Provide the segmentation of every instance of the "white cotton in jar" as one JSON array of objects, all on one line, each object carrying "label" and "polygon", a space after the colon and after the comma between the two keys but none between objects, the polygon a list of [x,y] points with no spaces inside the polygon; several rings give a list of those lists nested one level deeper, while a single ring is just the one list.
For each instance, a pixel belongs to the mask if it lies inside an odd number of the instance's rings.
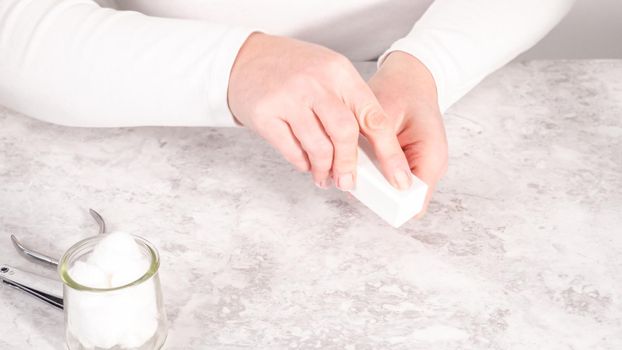
[{"label": "white cotton in jar", "polygon": [[[142,250],[131,235],[121,232],[117,232],[109,234],[95,246],[91,254],[88,259],[88,263],[98,267],[110,275],[111,278],[116,275],[127,275],[128,269],[135,273],[135,277],[131,282],[141,277],[146,272],[149,262],[149,258],[144,255]],[[143,271],[137,271],[138,267],[145,268]]]},{"label": "white cotton in jar", "polygon": [[83,261],[77,261],[72,267],[69,271],[70,276],[76,281],[82,285],[87,286],[93,288],[108,288],[110,284],[110,280],[108,274],[97,266]]},{"label": "white cotton in jar", "polygon": [[[146,342],[156,333],[158,325],[158,311],[154,285],[151,279],[136,285],[109,291],[90,291],[76,290],[69,288],[67,292],[71,294],[66,298],[69,302],[68,308],[69,330],[84,347],[108,348],[117,347],[128,349],[139,347]],[[92,252],[85,261],[77,261],[68,271],[71,278],[81,285],[92,288],[107,289],[125,286],[141,278],[149,270],[151,259],[133,237],[126,233],[119,232],[107,234],[94,248]]]}]

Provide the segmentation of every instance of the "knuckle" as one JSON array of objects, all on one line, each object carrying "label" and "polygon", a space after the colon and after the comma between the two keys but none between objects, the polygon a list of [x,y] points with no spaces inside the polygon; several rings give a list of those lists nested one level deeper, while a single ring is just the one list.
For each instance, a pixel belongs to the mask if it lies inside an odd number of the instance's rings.
[{"label": "knuckle", "polygon": [[291,164],[298,170],[302,172],[305,172],[309,170],[308,164],[305,158],[301,156],[295,155],[293,156],[287,156],[285,157],[287,161]]},{"label": "knuckle", "polygon": [[321,141],[317,141],[312,144],[312,147],[309,153],[316,159],[324,160],[328,159],[332,159],[333,151],[333,147],[331,143],[323,140]]},{"label": "knuckle", "polygon": [[274,127],[271,122],[271,119],[265,114],[258,114],[251,120],[252,124],[248,125],[256,132],[263,137],[267,137],[271,136],[274,132]]},{"label": "knuckle", "polygon": [[320,155],[325,158],[332,158],[333,150],[333,146],[328,142],[323,142],[319,144],[318,143],[317,149]]},{"label": "knuckle", "polygon": [[326,56],[326,60],[328,64],[330,64],[338,66],[342,66],[348,62],[350,61],[343,55],[337,52],[331,51]]},{"label": "knuckle", "polygon": [[301,90],[299,91],[304,91],[310,88],[311,83],[312,79],[310,79],[309,75],[304,73],[297,73],[299,74],[294,74],[287,79],[283,87],[287,90],[294,89],[294,91]]},{"label": "knuckle", "polygon": [[284,96],[279,92],[273,91],[267,93],[264,97],[255,103],[252,110],[253,118],[257,121],[262,120],[264,121],[277,113],[280,108],[281,104],[278,102],[284,100]]},{"label": "knuckle", "polygon": [[389,121],[384,112],[380,107],[373,103],[368,103],[357,110],[357,114],[362,121],[361,126],[364,132],[371,133],[379,131],[386,130],[389,128]]},{"label": "knuckle", "polygon": [[328,71],[332,73],[336,73],[340,72],[349,71],[351,64],[348,58],[341,54],[333,52],[326,58],[325,66]]},{"label": "knuckle", "polygon": [[295,168],[301,172],[308,172],[310,171],[309,164],[305,161],[299,161],[301,162],[293,163],[295,167]]},{"label": "knuckle", "polygon": [[343,143],[344,142],[355,142],[358,136],[359,131],[359,127],[357,122],[351,118],[339,118],[334,121],[334,125],[331,129],[326,131],[330,134],[329,136],[337,142]]},{"label": "knuckle", "polygon": [[287,138],[289,133],[287,125],[284,121],[274,115],[260,114],[255,117],[252,121],[251,129],[256,133],[269,141],[274,144],[278,144],[282,143],[284,138]]},{"label": "knuckle", "polygon": [[296,101],[301,105],[306,106],[312,106],[317,96],[319,96],[323,90],[321,83],[317,79],[317,77],[310,74],[300,73],[290,77],[284,85],[284,94],[288,95],[284,100],[291,100],[293,96]]},{"label": "knuckle", "polygon": [[355,153],[350,154],[347,156],[343,156],[343,155],[337,159],[335,159],[333,166],[334,169],[337,173],[348,172],[352,171],[356,166],[356,160]]},{"label": "knuckle", "polygon": [[283,155],[286,160],[293,164],[298,163],[304,160],[304,156],[302,154],[299,150],[289,148],[284,151],[283,150]]}]

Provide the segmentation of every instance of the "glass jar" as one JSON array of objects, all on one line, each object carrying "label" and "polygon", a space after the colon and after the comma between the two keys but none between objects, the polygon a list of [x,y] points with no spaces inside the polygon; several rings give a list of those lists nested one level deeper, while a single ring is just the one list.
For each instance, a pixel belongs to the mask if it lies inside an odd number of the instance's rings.
[{"label": "glass jar", "polygon": [[167,336],[166,317],[158,271],[160,263],[159,254],[155,247],[143,238],[131,235],[140,247],[141,252],[150,262],[148,269],[140,278],[128,284],[112,288],[94,288],[82,285],[70,277],[69,271],[76,262],[85,261],[92,253],[94,248],[106,235],[98,235],[81,241],[72,246],[62,257],[59,264],[59,274],[63,282],[66,343],[69,350],[80,350],[129,349],[144,350],[161,349]]}]

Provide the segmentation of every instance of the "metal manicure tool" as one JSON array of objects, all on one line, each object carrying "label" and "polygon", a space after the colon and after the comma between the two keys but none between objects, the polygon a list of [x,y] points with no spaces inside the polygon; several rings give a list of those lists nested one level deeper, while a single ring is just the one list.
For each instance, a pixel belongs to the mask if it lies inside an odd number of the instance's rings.
[{"label": "metal manicure tool", "polygon": [[[3,283],[29,294],[59,309],[63,309],[63,295],[62,284],[58,280],[52,279],[18,269],[8,265],[0,264],[0,278]],[[15,248],[22,255],[29,259],[48,267],[58,268],[59,260],[25,246],[12,234],[11,239]],[[90,214],[98,224],[98,234],[103,234],[106,230],[105,222],[101,215],[92,209],[88,209]]]}]

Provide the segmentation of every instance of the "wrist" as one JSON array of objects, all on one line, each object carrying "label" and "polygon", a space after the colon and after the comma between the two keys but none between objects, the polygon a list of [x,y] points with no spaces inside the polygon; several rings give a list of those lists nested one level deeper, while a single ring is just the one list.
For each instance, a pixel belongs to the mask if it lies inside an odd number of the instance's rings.
[{"label": "wrist", "polygon": [[431,72],[421,61],[411,54],[401,51],[392,51],[385,59],[379,69],[382,74],[392,78],[394,80],[400,81],[404,84],[409,86],[410,90],[415,90],[417,98],[411,100],[415,102],[428,104],[431,107],[438,107],[438,95],[436,82]]},{"label": "wrist", "polygon": [[259,32],[255,32],[250,34],[239,50],[232,66],[228,82],[227,101],[229,108],[236,122],[241,125],[246,125],[246,123],[237,107],[238,103],[238,97],[244,95],[244,78],[248,76],[248,72],[245,71],[247,64],[255,59],[266,39],[269,35]]}]

